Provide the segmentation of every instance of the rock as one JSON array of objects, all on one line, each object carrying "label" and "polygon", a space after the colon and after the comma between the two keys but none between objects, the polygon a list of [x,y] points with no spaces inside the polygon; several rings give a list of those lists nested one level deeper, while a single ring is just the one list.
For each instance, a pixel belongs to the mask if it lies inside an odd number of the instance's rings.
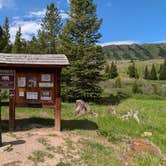
[{"label": "rock", "polygon": [[12,146],[13,145],[10,144],[0,147],[0,151],[2,152],[6,151],[10,152],[9,151],[13,150]]},{"label": "rock", "polygon": [[152,136],[152,132],[144,132],[144,133],[140,135],[143,137],[151,137]]}]

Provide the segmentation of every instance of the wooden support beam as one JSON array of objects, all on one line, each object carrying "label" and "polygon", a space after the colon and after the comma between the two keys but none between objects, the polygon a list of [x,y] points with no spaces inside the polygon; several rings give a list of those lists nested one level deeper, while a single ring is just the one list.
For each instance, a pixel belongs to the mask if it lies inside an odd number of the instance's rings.
[{"label": "wooden support beam", "polygon": [[61,95],[60,97],[61,91],[60,85],[61,81],[61,68],[60,68],[56,70],[54,83],[55,87],[55,107],[54,112],[55,116],[54,114],[55,122],[55,129],[56,131],[60,131],[61,129]]},{"label": "wooden support beam", "polygon": [[[2,125],[1,122],[2,124],[1,117],[1,105],[0,107],[0,148],[2,145]],[[0,91],[0,103],[1,101],[1,89]]]},{"label": "wooden support beam", "polygon": [[14,90],[10,90],[9,93],[9,101],[10,99],[9,104],[9,130],[12,131],[15,129],[15,91]]}]

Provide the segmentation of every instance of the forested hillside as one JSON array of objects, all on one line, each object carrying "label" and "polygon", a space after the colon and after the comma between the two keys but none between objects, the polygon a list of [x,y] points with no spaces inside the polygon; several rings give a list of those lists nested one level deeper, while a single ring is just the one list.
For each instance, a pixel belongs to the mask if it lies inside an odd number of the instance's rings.
[{"label": "forested hillside", "polygon": [[146,44],[140,45],[136,44],[128,45],[111,45],[103,47],[104,52],[105,56],[109,58],[110,59],[122,60],[129,59],[146,60],[151,59],[162,58],[166,58],[166,44],[163,43],[159,44]]}]

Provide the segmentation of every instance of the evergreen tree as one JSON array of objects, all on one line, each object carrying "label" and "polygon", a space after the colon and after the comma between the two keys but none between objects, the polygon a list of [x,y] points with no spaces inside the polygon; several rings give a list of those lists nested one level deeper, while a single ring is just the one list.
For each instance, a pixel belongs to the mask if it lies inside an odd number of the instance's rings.
[{"label": "evergreen tree", "polygon": [[39,45],[38,40],[34,35],[31,40],[32,41],[28,41],[27,43],[27,47],[28,53],[33,54],[38,54],[42,53],[40,48]]},{"label": "evergreen tree", "polygon": [[158,74],[160,74],[161,70],[162,72],[163,64],[160,64],[160,67],[158,71]]},{"label": "evergreen tree", "polygon": [[144,71],[144,79],[149,79],[150,78],[149,74],[150,76],[147,64]]},{"label": "evergreen tree", "polygon": [[59,34],[61,30],[61,17],[59,12],[57,8],[54,4],[55,3],[51,3],[47,8],[46,12],[41,24],[41,29],[38,34],[39,42],[41,49],[42,52],[53,54],[53,53],[57,53],[57,47]]},{"label": "evergreen tree", "polygon": [[15,39],[12,51],[14,53],[22,53],[22,46],[23,46],[21,37],[22,35],[20,26],[18,30],[16,33]]},{"label": "evergreen tree", "polygon": [[71,67],[64,70],[62,78],[65,80],[63,85],[62,92],[63,95],[68,94],[72,95],[65,97],[73,98],[72,100],[76,99],[81,98],[85,100],[95,100],[99,97],[101,93],[101,89],[98,84],[102,79],[101,71],[103,68],[104,61],[104,57],[102,54],[102,47],[96,45],[96,44],[101,36],[98,30],[100,26],[102,21],[97,18],[96,11],[96,6],[93,2],[93,0],[71,0],[70,3],[71,6],[69,15],[71,16],[63,27],[62,35],[61,33],[60,38],[60,44],[59,48],[61,53],[65,53],[68,57],[71,63]]},{"label": "evergreen tree", "polygon": [[0,52],[4,52],[3,51],[5,47],[5,45],[4,38],[5,40],[4,32],[1,26],[0,27]]},{"label": "evergreen tree", "polygon": [[157,79],[157,74],[156,69],[154,64],[153,63],[151,70],[150,79],[153,80],[157,80],[158,78]]},{"label": "evergreen tree", "polygon": [[5,20],[3,28],[4,34],[4,40],[5,46],[3,52],[7,53],[11,52],[10,36],[9,29],[9,20],[7,16],[5,19]]},{"label": "evergreen tree", "polygon": [[159,79],[162,80],[166,80],[166,59],[165,59],[161,69],[160,68]]},{"label": "evergreen tree", "polygon": [[137,69],[135,66],[135,65],[134,61],[130,62],[132,63],[128,68],[127,74],[128,74],[130,78],[134,78],[138,79],[139,77]]},{"label": "evergreen tree", "polygon": [[109,78],[111,78],[112,79],[117,77],[118,75],[117,67],[115,63],[113,62],[112,61],[111,66],[109,73]]}]

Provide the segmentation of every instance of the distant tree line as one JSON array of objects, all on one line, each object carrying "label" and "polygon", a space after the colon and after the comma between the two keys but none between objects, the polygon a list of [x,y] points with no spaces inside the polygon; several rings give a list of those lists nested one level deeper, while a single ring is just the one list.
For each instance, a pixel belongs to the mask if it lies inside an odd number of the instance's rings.
[{"label": "distant tree line", "polygon": [[[156,68],[156,67],[153,63],[151,68],[150,71],[147,65],[146,65],[144,70],[143,73],[143,78],[149,80],[166,80],[166,61],[165,59],[162,65],[161,63],[158,72]],[[118,69],[116,63],[112,61],[111,66],[108,64],[105,66],[105,75],[107,79],[113,79],[119,76]],[[140,79],[138,78],[140,77],[136,66],[134,61],[132,60],[131,59],[131,64],[128,66],[127,73],[130,78]]]},{"label": "distant tree line", "polygon": [[[150,71],[148,67],[146,64],[143,74],[143,78],[149,80],[166,80],[166,61],[165,59],[163,64],[160,64],[160,67],[158,72],[156,68],[156,67],[153,63],[151,69]],[[134,78],[138,79],[139,77],[139,75],[136,67],[134,61],[132,61],[132,63],[128,68],[127,74],[128,74],[130,78]]]},{"label": "distant tree line", "polygon": [[102,47],[97,45],[99,38],[100,40],[101,35],[98,31],[103,20],[97,18],[96,10],[96,6],[92,0],[70,0],[70,7],[69,18],[62,25],[62,20],[58,9],[53,2],[48,6],[45,15],[42,20],[41,24],[41,28],[36,36],[33,36],[31,40],[28,41],[22,38],[21,26],[16,33],[15,39],[12,44],[10,40],[9,25],[9,21],[7,17],[6,18],[4,24],[0,29],[0,52],[9,53],[21,53],[44,54],[66,54],[70,61],[71,66],[63,69],[62,84],[62,96],[64,100],[73,101],[77,99],[82,99],[88,101],[94,101],[98,100],[102,91],[101,87],[98,85],[99,81],[103,80],[103,75],[101,72],[103,69],[105,61],[104,56],[102,52]]},{"label": "distant tree line", "polygon": [[157,70],[154,64],[152,66],[150,71],[147,65],[146,66],[144,70],[144,79],[155,80],[166,80],[166,61],[165,59],[163,64],[160,64],[160,67],[158,71]]}]

